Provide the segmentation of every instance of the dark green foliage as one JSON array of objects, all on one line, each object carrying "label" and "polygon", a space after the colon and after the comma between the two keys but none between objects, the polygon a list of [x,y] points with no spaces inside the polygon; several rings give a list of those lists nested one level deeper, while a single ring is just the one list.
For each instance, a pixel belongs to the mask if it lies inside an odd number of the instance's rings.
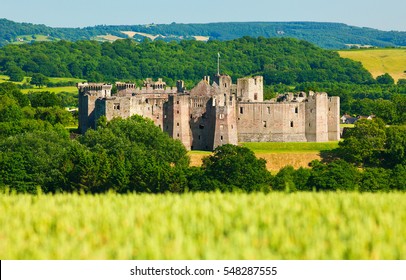
[{"label": "dark green foliage", "polygon": [[39,87],[41,87],[45,85],[49,82],[49,80],[44,74],[38,73],[34,73],[32,76],[31,81],[30,79],[30,84],[35,85]]},{"label": "dark green foliage", "polygon": [[394,80],[388,73],[384,73],[386,74],[381,75],[376,78],[376,80],[379,84],[383,84],[392,85],[396,82]]},{"label": "dark green foliage", "polygon": [[5,73],[10,77],[10,81],[18,82],[22,82],[24,78],[25,72],[20,68],[14,64],[10,65],[8,65],[8,66]]},{"label": "dark green foliage", "polygon": [[346,191],[353,191],[358,190],[359,184],[358,184],[360,175],[358,170],[354,166],[347,162],[343,160],[337,160],[327,164],[323,164],[316,160],[311,163],[312,168],[311,175],[308,181],[308,185],[313,187],[318,191],[335,191],[339,190]]},{"label": "dark green foliage", "polygon": [[[386,159],[387,163],[393,166],[397,164],[402,164],[406,165],[406,128],[404,125],[403,127],[391,126],[386,129],[386,140],[385,144],[386,152]],[[406,176],[405,179],[406,181]]]},{"label": "dark green foliage", "polygon": [[[84,191],[95,192],[100,192],[110,188],[118,192],[141,192],[160,193],[168,191],[183,192],[186,186],[185,170],[188,166],[189,160],[184,146],[178,141],[172,139],[153,124],[151,120],[143,119],[137,115],[125,120],[115,119],[104,125],[100,125],[96,131],[90,130],[83,136],[79,138],[80,143],[87,148],[74,163],[74,167],[69,175],[72,180],[78,180],[74,185],[74,189],[85,187]],[[92,170],[85,169],[88,165],[80,166],[83,162],[81,156],[93,164]],[[78,181],[86,178],[84,182]],[[99,155],[103,155],[101,161]],[[99,181],[95,181],[97,176]],[[78,154],[77,150],[74,154]]]},{"label": "dark green foliage", "polygon": [[7,96],[13,99],[17,102],[18,106],[23,107],[27,106],[31,103],[30,102],[28,98],[27,95],[23,94],[17,86],[16,84],[8,82],[4,83],[0,83],[0,96]]},{"label": "dark green foliage", "polygon": [[[80,41],[73,43],[64,41],[35,43],[30,45],[10,45],[0,49],[0,70],[4,70],[9,63],[13,63],[28,73],[57,77],[61,76],[83,78],[93,82],[103,81],[144,79],[148,77],[156,78],[161,77],[174,86],[174,81],[181,79],[195,83],[199,81],[203,76],[216,73],[216,61],[217,53],[221,52],[221,72],[226,73],[235,78],[256,74],[264,75],[265,81],[269,84],[276,84],[280,83],[293,84],[300,82],[323,82],[370,83],[374,82],[372,76],[359,63],[346,59],[340,58],[337,53],[321,49],[307,42],[286,38],[272,39],[243,37],[232,41],[211,41],[207,42],[187,41],[165,43],[161,41],[136,43],[130,39],[101,44],[94,41]],[[37,77],[33,75],[32,84],[45,86],[46,82],[34,82]]]},{"label": "dark green foliage", "polygon": [[71,143],[66,133],[63,135],[51,130],[42,132],[31,132],[7,138],[0,142],[0,166],[2,167],[0,173],[0,186],[7,186],[19,192],[24,192],[35,193],[38,187],[46,192],[51,192],[60,191],[64,184],[65,177],[61,170],[62,159],[66,157],[66,154]]},{"label": "dark green foliage", "polygon": [[228,144],[217,147],[214,151],[213,155],[204,158],[202,168],[205,176],[206,176],[210,179],[218,181],[222,186],[219,188],[223,191],[231,191],[234,189],[239,189],[248,192],[270,189],[271,175],[266,168],[266,161],[263,159],[257,159],[252,151],[247,148]]},{"label": "dark green foliage", "polygon": [[378,163],[384,148],[386,138],[385,125],[382,121],[378,119],[372,120],[361,120],[357,121],[354,128],[349,130],[344,139],[344,141],[339,142],[339,153],[342,158],[358,165],[374,165]]},{"label": "dark green foliage", "polygon": [[28,97],[31,103],[31,106],[35,108],[40,107],[54,107],[58,106],[59,107],[63,107],[62,104],[62,99],[60,95],[56,95],[55,93],[51,93],[48,91],[44,91],[46,92],[32,92],[28,94]]},{"label": "dark green foliage", "polygon": [[402,165],[400,164],[395,166],[392,172],[391,181],[390,179],[392,189],[395,190],[406,191],[406,165],[404,164]]},{"label": "dark green foliage", "polygon": [[361,179],[359,191],[364,192],[376,192],[389,191],[390,189],[390,183],[391,171],[387,169],[381,168],[367,168],[363,171],[362,175],[362,179]]}]

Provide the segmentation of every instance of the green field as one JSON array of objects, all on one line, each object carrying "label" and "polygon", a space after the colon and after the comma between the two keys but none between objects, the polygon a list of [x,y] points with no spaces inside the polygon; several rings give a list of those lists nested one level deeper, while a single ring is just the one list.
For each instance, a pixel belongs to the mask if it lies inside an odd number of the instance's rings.
[{"label": "green field", "polygon": [[[63,92],[76,93],[78,92],[76,86],[53,87],[48,87],[44,86],[45,87],[39,88],[37,87],[25,89],[21,89],[22,93],[36,92],[47,91],[57,93]],[[52,83],[67,82],[79,83],[85,81],[82,79],[73,78],[53,77],[49,77],[49,81]],[[0,75],[0,83],[7,82],[9,81],[9,77],[6,75]],[[14,82],[15,84],[19,84],[21,85],[25,83],[29,83],[30,77],[24,77],[24,80],[21,82]]]},{"label": "green field", "polygon": [[322,142],[318,143],[312,142],[288,142],[290,143],[282,142],[251,142],[241,143],[241,145],[248,148],[257,153],[282,153],[291,152],[298,153],[317,152],[335,149],[338,148],[338,144],[337,140],[332,142]]},{"label": "green field", "polygon": [[67,195],[0,195],[0,259],[227,259],[406,259],[406,194],[396,193],[367,194],[347,193],[242,194],[199,193],[180,195],[117,195],[113,194],[93,196]]},{"label": "green field", "polygon": [[78,89],[74,86],[68,86],[66,87],[45,87],[39,88],[21,89],[21,91],[22,93],[37,92],[47,91],[55,93],[67,92],[72,93],[77,93],[78,91]]},{"label": "green field", "polygon": [[383,74],[388,73],[397,81],[399,79],[406,79],[406,48],[400,48],[398,49],[369,49],[353,50],[339,51],[340,56],[345,58],[349,58],[353,60],[361,62],[366,69],[375,77]]}]

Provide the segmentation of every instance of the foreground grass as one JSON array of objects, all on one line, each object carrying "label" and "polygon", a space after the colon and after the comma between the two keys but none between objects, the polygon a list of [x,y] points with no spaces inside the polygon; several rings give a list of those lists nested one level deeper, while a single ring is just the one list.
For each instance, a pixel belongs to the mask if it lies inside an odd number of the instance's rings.
[{"label": "foreground grass", "polygon": [[406,213],[405,194],[395,193],[371,194],[344,193],[246,194],[213,194],[161,195],[118,195],[112,194],[96,196],[62,195],[49,196],[11,195],[0,195],[0,259],[406,259]]},{"label": "foreground grass", "polygon": [[339,51],[340,56],[345,58],[349,58],[353,60],[361,62],[366,69],[371,72],[374,77],[387,73],[391,75],[396,81],[399,79],[406,79],[406,49],[401,48],[399,49],[367,49],[357,50]]}]

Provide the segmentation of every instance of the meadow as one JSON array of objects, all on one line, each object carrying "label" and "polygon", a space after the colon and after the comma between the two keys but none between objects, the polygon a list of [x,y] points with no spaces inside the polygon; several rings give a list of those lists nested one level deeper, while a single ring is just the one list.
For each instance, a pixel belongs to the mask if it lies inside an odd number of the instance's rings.
[{"label": "meadow", "polygon": [[[273,173],[277,173],[279,170],[287,165],[291,165],[295,168],[304,167],[308,167],[309,163],[314,160],[321,160],[321,153],[324,151],[330,151],[338,147],[338,141],[332,142],[317,143],[307,142],[292,142],[288,143],[276,142],[263,142],[241,143],[239,144],[252,150],[258,158],[264,158],[267,162],[267,169]],[[191,151],[189,154],[192,166],[201,166],[203,157],[208,156],[212,153],[209,152]]]},{"label": "meadow", "polygon": [[399,79],[406,79],[406,48],[400,48],[398,49],[371,49],[351,50],[339,51],[340,56],[345,58],[349,58],[353,60],[361,62],[363,65],[375,78],[380,75],[387,73],[391,75],[396,81]]},{"label": "meadow", "polygon": [[239,194],[201,193],[178,195],[169,194],[163,195],[132,194],[120,195],[110,193],[105,195],[90,196],[74,194],[42,195],[37,196],[6,194],[0,194],[0,259],[179,259],[337,259],[406,259],[406,206],[404,193],[361,194],[357,193],[303,193]]},{"label": "meadow", "polygon": [[[63,92],[75,93],[75,95],[78,91],[77,86],[49,87],[44,86],[40,88],[36,87],[24,89],[21,89],[21,92],[25,93],[34,92],[38,92],[47,91],[52,92],[57,94]],[[73,78],[55,77],[49,77],[49,82],[54,83],[61,83],[66,82],[64,83],[70,82],[77,83],[85,81],[82,79]],[[23,81],[21,82],[13,82],[13,83],[21,85],[25,84],[29,84],[31,77],[24,77]],[[7,82],[9,81],[9,76],[5,75],[0,75],[0,83]]]}]

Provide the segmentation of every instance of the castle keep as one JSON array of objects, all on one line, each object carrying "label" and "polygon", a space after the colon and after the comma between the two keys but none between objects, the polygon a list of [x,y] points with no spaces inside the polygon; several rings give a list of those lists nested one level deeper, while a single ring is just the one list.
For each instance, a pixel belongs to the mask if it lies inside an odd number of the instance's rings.
[{"label": "castle keep", "polygon": [[339,110],[340,104],[339,97],[330,97],[325,93],[288,93],[281,95],[276,99],[263,101],[263,77],[259,76],[238,79],[237,84],[233,84],[230,75],[216,75],[212,83],[209,76],[204,77],[194,88],[189,91],[185,89],[183,81],[178,81],[176,87],[167,87],[165,82],[160,79],[156,82],[149,78],[144,81],[143,87],[139,88],[134,84],[116,83],[117,93],[112,95],[112,85],[106,84],[83,83],[78,84],[79,94],[79,128],[81,133],[85,133],[88,128],[95,128],[97,119],[101,116],[106,116],[108,121],[116,117],[127,118],[135,114],[152,119],[156,125],[173,138],[181,141],[187,149],[204,150],[212,150],[223,144],[238,144],[238,142],[317,142],[337,141],[340,137],[339,118]]}]

